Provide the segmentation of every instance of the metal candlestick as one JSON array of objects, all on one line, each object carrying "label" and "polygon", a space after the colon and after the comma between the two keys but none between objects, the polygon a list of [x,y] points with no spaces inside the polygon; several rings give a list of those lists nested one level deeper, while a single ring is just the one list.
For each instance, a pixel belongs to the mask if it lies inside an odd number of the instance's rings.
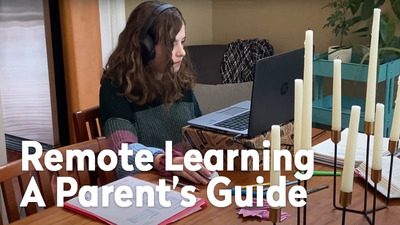
[{"label": "metal candlestick", "polygon": [[[300,214],[301,208],[299,207],[297,207],[297,225],[300,225]],[[300,187],[301,184],[301,182],[299,179],[297,183]]]},{"label": "metal candlestick", "polygon": [[373,208],[372,225],[376,224],[375,223],[376,204],[377,184],[381,181],[381,178],[382,170],[379,170],[371,169],[371,179],[374,183],[374,191]]},{"label": "metal candlestick", "polygon": [[[369,149],[370,137],[373,133],[374,122],[365,122],[364,126],[365,128],[364,130],[367,135],[366,158],[365,186],[364,193],[364,206],[363,210],[356,210],[347,208],[351,202],[351,196],[345,196],[349,193],[340,192],[340,197],[339,202],[344,207],[336,206],[336,176],[334,176],[333,199],[333,208],[343,211],[342,224],[344,224],[346,212],[350,212],[354,213],[361,214],[365,217],[369,224],[374,224],[375,212],[383,209],[387,208],[387,204],[376,208],[376,201],[377,183],[380,183],[375,181],[374,196],[374,203],[373,209],[367,210],[367,200],[368,184],[369,162]],[[336,174],[337,166],[337,145],[340,141],[340,131],[333,130],[331,136],[331,141],[335,144],[334,148],[334,174]],[[391,143],[389,140],[389,151],[393,152],[397,151],[397,142]],[[378,176],[378,172],[373,172],[374,174],[371,173],[371,181],[373,176],[376,181],[378,180]],[[388,195],[389,197],[390,191],[390,187],[391,177],[389,177],[389,182]],[[368,215],[369,213],[373,213],[372,220]],[[388,197],[387,202],[390,199]],[[379,175],[381,177],[381,172]],[[390,170],[392,171],[392,167]],[[379,181],[381,178],[379,177]]]},{"label": "metal candlestick", "polygon": [[274,225],[278,222],[280,222],[281,214],[281,208],[270,208],[269,215],[270,220]]},{"label": "metal candlestick", "polygon": [[340,191],[340,195],[339,202],[343,207],[342,210],[342,225],[346,224],[345,223],[346,208],[351,204],[352,196],[352,192],[346,192]]},{"label": "metal candlestick", "polygon": [[364,210],[362,211],[366,212],[367,210],[367,201],[368,183],[368,179],[369,161],[369,149],[370,137],[373,133],[374,127],[374,122],[369,122],[365,121],[364,124],[364,129],[365,133],[367,136],[366,156],[366,166],[365,177],[365,181],[364,200]]},{"label": "metal candlestick", "polygon": [[336,182],[337,164],[337,144],[340,142],[341,138],[341,131],[339,130],[332,130],[331,137],[331,139],[334,144],[334,178],[333,195],[333,207],[337,209],[339,208],[336,205]]},{"label": "metal candlestick", "polygon": [[389,144],[388,149],[391,154],[390,168],[389,172],[388,189],[387,196],[387,200],[386,205],[389,205],[390,200],[390,196],[391,184],[392,176],[393,164],[394,154],[396,154],[398,149],[398,141],[393,141],[389,140]]}]

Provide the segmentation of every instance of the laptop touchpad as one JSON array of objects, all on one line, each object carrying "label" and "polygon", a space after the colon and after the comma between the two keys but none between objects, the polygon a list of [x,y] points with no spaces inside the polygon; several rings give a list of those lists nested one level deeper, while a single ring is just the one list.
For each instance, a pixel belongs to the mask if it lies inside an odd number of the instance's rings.
[{"label": "laptop touchpad", "polygon": [[223,114],[232,116],[246,111],[249,109],[238,107],[231,107],[225,110],[217,112],[219,113],[223,113]]}]

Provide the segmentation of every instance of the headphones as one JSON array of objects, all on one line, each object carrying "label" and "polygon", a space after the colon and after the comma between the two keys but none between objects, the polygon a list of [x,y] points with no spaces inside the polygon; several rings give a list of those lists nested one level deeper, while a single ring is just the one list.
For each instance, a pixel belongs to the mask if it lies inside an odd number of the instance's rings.
[{"label": "headphones", "polygon": [[148,34],[148,30],[150,29],[153,24],[153,23],[158,17],[161,13],[170,8],[176,8],[172,5],[168,4],[164,4],[162,5],[157,7],[147,19],[141,29],[139,36],[139,40],[141,48],[141,53],[142,59],[144,64],[146,64],[152,59],[155,57],[155,42],[152,37]]}]

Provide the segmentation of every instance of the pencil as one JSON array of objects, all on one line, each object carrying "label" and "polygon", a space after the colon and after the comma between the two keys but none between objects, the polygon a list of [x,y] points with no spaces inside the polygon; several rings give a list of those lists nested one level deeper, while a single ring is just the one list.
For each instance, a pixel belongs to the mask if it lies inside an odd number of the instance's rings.
[{"label": "pencil", "polygon": [[308,190],[307,189],[307,194],[310,194],[321,190],[325,189],[329,187],[329,184],[328,184],[318,187]]},{"label": "pencil", "polygon": [[[313,174],[313,176],[333,176],[334,174],[334,172],[332,171],[314,171]],[[341,172],[336,172],[336,176],[341,176]],[[304,173],[302,170],[300,173],[304,174]],[[296,172],[298,171],[294,171],[294,175]]]},{"label": "pencil", "polygon": [[[177,185],[177,186],[182,187],[189,185],[190,184],[186,184],[178,182]],[[164,179],[167,181],[165,182],[173,185],[173,181],[169,179]],[[195,191],[201,192],[200,191],[200,189],[199,188],[195,187]]]}]

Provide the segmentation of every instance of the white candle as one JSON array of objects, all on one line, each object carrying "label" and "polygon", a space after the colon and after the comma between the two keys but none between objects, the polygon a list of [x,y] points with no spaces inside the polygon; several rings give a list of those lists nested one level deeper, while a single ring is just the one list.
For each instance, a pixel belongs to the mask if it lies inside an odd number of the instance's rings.
[{"label": "white candle", "polygon": [[270,178],[270,185],[279,185],[279,183],[280,169],[275,171],[274,168],[274,150],[280,150],[280,126],[278,125],[275,125],[271,126],[271,156],[270,161],[271,159]]},{"label": "white candle", "polygon": [[383,139],[384,119],[384,105],[380,103],[376,104],[376,116],[375,120],[374,137],[373,153],[372,164],[372,169],[379,170],[383,169],[382,168],[382,159]]},{"label": "white candle", "polygon": [[311,150],[312,144],[312,93],[313,59],[313,31],[307,30],[305,34],[305,48],[304,71],[304,75],[303,99],[302,128],[302,132],[301,149],[307,150]]},{"label": "white candle", "polygon": [[397,94],[395,102],[395,108],[392,123],[390,136],[390,140],[393,141],[397,141],[399,140],[400,132],[400,77],[399,77],[397,85]]},{"label": "white candle", "polygon": [[335,58],[334,63],[334,69],[333,84],[333,88],[332,113],[332,130],[339,131],[341,130],[341,60]]},{"label": "white candle", "polygon": [[294,153],[296,154],[299,149],[300,151],[301,147],[301,139],[302,119],[302,115],[303,95],[303,80],[301,79],[296,79],[295,82],[295,99],[294,120]]},{"label": "white candle", "polygon": [[347,140],[343,171],[342,176],[341,191],[348,193],[352,192],[353,186],[354,169],[355,163],[355,155],[356,151],[358,134],[360,115],[361,108],[358,106],[352,106],[351,111],[349,127]]},{"label": "white candle", "polygon": [[374,122],[374,112],[376,93],[377,68],[378,52],[379,30],[380,19],[380,15],[381,9],[374,9],[372,28],[370,48],[369,64],[368,71],[367,91],[366,94],[365,117],[365,122]]}]

